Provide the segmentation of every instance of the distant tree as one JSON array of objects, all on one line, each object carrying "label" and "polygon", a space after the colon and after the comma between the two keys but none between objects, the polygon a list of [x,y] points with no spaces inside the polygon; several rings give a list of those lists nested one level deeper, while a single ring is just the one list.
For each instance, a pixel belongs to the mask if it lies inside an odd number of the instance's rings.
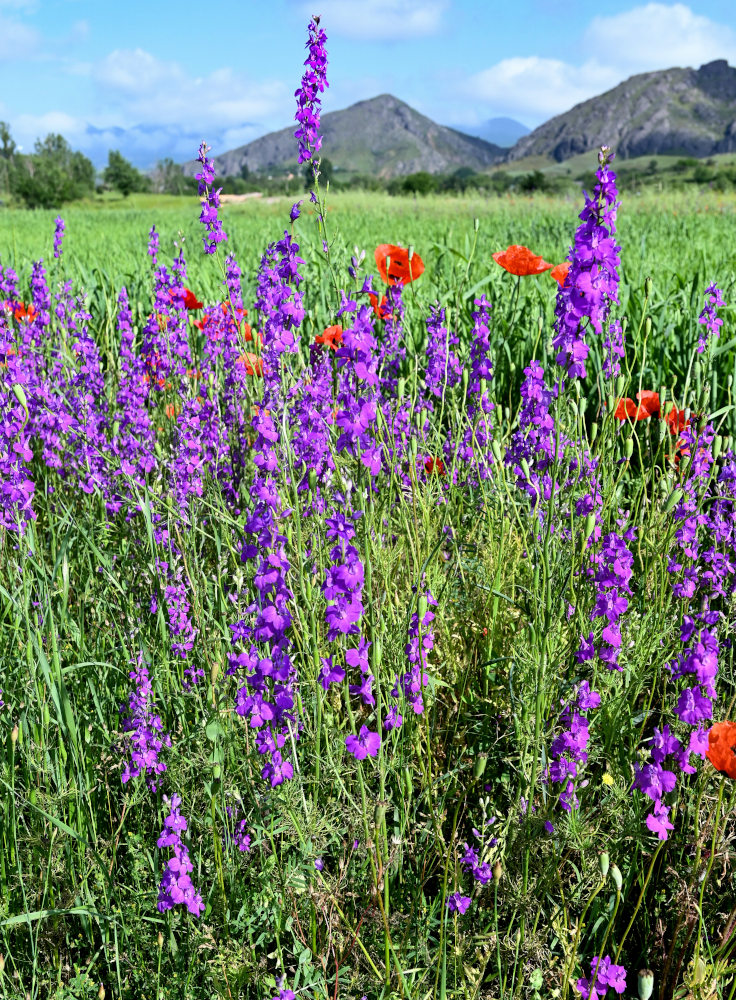
[{"label": "distant tree", "polygon": [[[320,162],[319,169],[319,180],[320,186],[323,190],[328,183],[332,181],[334,173],[334,166],[329,158],[323,157]],[[304,165],[303,170],[303,174],[305,186],[305,190],[311,190],[314,186],[314,178],[313,167],[311,161],[307,161]]]},{"label": "distant tree", "polygon": [[27,207],[51,208],[93,193],[95,181],[95,170],[91,161],[80,152],[73,151],[64,137],[58,134],[49,134],[45,139],[36,141],[33,154],[26,156],[16,156],[10,176],[10,188],[12,193],[23,200]]},{"label": "distant tree", "polygon": [[131,193],[146,190],[148,186],[147,179],[129,161],[125,159],[119,151],[111,150],[108,155],[108,164],[103,173],[103,179],[105,183],[115,190],[119,191],[124,197],[128,197]]},{"label": "distant tree", "polygon": [[181,195],[188,191],[187,180],[184,176],[181,166],[175,163],[172,158],[168,157],[158,162],[155,174],[157,188],[163,193],[175,195]]},{"label": "distant tree", "polygon": [[548,187],[548,181],[544,174],[538,170],[533,171],[524,175],[518,179],[518,188],[523,192],[528,193],[532,193],[536,191],[545,191]]},{"label": "distant tree", "polygon": [[14,159],[14,155],[17,147],[11,135],[9,126],[5,121],[0,121],[0,167],[0,191],[9,191],[10,187],[11,165]]},{"label": "distant tree", "polygon": [[404,178],[402,186],[405,193],[409,193],[426,195],[437,188],[437,178],[426,171],[420,171],[408,175]]},{"label": "distant tree", "polygon": [[439,182],[439,187],[441,191],[461,192],[465,192],[469,186],[473,186],[473,182],[477,175],[473,169],[468,167],[460,167],[448,176],[442,178]]},{"label": "distant tree", "polygon": [[248,180],[250,176],[250,171],[246,161],[241,166],[239,173],[239,177],[243,180]]}]

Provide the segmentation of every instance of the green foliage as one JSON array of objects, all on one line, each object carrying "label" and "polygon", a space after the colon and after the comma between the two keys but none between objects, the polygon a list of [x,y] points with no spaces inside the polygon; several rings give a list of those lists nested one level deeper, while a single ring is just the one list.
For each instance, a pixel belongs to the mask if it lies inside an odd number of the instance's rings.
[{"label": "green foliage", "polygon": [[[103,173],[103,180],[106,185],[127,197],[132,193],[148,190],[148,180],[118,151],[111,150],[108,155],[108,164]],[[172,182],[176,181],[171,166],[167,167],[168,175]],[[172,193],[181,193],[179,190]]]},{"label": "green foliage", "polygon": [[53,208],[89,195],[94,191],[95,173],[93,165],[82,153],[73,151],[62,135],[50,134],[44,139],[36,142],[33,154],[26,156],[10,155],[9,186],[11,194],[20,198],[28,208]]}]

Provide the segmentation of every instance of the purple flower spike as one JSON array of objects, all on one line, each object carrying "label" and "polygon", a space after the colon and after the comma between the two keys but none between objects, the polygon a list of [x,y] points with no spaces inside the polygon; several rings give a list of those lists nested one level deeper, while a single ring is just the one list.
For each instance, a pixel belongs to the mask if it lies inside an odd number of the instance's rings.
[{"label": "purple flower spike", "polygon": [[471,898],[463,895],[459,892],[456,892],[449,895],[446,900],[446,907],[451,912],[456,912],[462,915],[465,913],[471,904]]},{"label": "purple flower spike", "polygon": [[198,182],[198,189],[202,202],[202,211],[200,215],[200,221],[205,225],[207,232],[203,239],[205,253],[210,254],[215,253],[218,243],[228,240],[218,216],[218,209],[220,205],[220,189],[215,190],[212,186],[215,178],[214,162],[208,159],[206,155],[210,148],[202,141],[198,153],[198,159],[202,166],[201,171],[195,175]]},{"label": "purple flower spike", "polygon": [[325,46],[327,36],[319,26],[320,18],[315,16],[308,26],[309,36],[307,46],[309,53],[305,64],[306,70],[302,78],[301,87],[295,93],[297,108],[295,119],[300,126],[294,133],[298,143],[298,162],[302,163],[311,159],[321,148],[322,138],[319,134],[321,106],[321,100],[319,96],[329,84],[326,77],[327,57]]}]

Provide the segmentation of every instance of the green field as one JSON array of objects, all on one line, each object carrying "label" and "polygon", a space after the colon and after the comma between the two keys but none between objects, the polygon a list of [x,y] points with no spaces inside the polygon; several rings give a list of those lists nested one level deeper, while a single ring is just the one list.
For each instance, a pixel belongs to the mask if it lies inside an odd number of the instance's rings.
[{"label": "green field", "polygon": [[[341,193],[327,199],[327,256],[308,200],[296,225],[304,317],[290,325],[298,287],[280,274],[261,275],[261,308],[255,306],[261,254],[288,226],[290,199],[259,200],[221,207],[228,239],[216,257],[203,254],[198,200],[137,195],[68,207],[62,260],[52,257],[54,213],[0,210],[0,266],[20,273],[18,298],[0,305],[0,992],[1,1000],[268,1000],[576,1000],[588,990],[597,958],[627,971],[607,995],[675,1000],[732,1000],[736,994],[736,897],[733,882],[736,753],[725,743],[718,771],[692,735],[733,718],[736,695],[736,487],[734,381],[736,374],[736,196],[693,191],[623,198],[616,236],[622,248],[620,302],[610,309],[626,326],[626,356],[619,377],[605,378],[602,340],[588,329],[588,375],[564,375],[552,350],[557,285],[549,273],[517,279],[493,262],[492,253],[522,243],[553,264],[566,258],[583,198],[408,198]],[[363,275],[377,272],[373,249],[383,242],[414,248],[426,271],[404,288],[401,324],[355,310],[337,316],[342,288],[364,305]],[[154,274],[146,250],[151,225],[161,234],[160,266],[184,247],[187,286],[206,306],[188,315],[178,279]],[[692,678],[676,669],[681,657],[715,689],[705,729],[675,708]],[[705,289],[713,281],[723,292],[721,336],[696,354]],[[618,418],[619,399],[657,390],[658,406],[639,420]],[[190,867],[194,907],[166,895],[183,851]],[[35,288],[36,315],[29,316],[31,266],[43,256],[53,298]],[[314,337],[340,322],[344,349],[334,354]],[[244,273],[223,289],[224,256],[234,252]],[[241,285],[252,336],[231,321]],[[574,764],[574,791],[555,775],[551,764]],[[129,779],[134,750],[160,744]],[[357,279],[347,274],[354,248],[366,253]],[[129,293],[130,321],[117,301],[123,284]]]}]

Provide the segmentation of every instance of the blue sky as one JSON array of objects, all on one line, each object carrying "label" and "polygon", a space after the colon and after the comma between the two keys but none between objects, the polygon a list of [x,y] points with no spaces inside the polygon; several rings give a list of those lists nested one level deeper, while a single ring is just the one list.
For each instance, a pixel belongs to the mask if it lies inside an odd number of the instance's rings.
[{"label": "blue sky", "polygon": [[36,138],[57,130],[100,164],[109,148],[118,148],[142,167],[167,154],[180,161],[193,155],[202,137],[219,153],[291,122],[294,93],[301,75],[306,24],[311,13],[321,13],[328,39],[330,89],[324,99],[324,110],[335,110],[388,91],[441,123],[471,126],[495,116],[511,116],[531,127],[610,87],[634,73],[725,58],[736,66],[736,3],[732,0],[705,0],[695,3],[609,1],[598,8],[586,0],[327,0],[306,3],[302,0],[215,0],[198,5],[177,0],[130,0],[124,5],[101,0],[0,0],[0,118],[9,122],[15,139],[28,151]]}]

